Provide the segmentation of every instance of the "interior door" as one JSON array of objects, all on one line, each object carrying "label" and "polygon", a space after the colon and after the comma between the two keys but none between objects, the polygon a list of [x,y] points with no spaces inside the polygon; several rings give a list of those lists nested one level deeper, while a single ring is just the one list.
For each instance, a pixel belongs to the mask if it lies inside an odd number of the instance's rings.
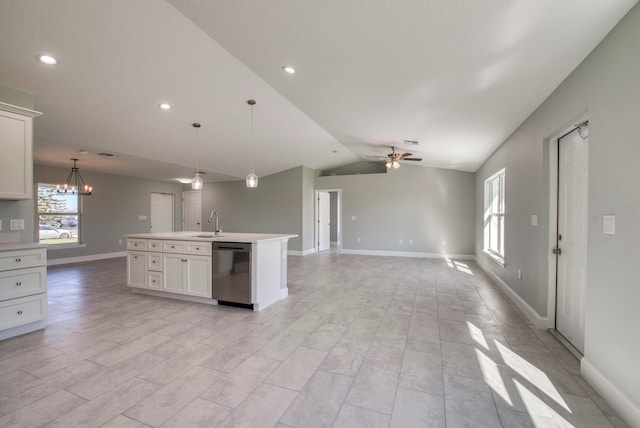
[{"label": "interior door", "polygon": [[317,217],[318,235],[318,251],[330,250],[330,235],[331,231],[330,226],[330,196],[329,192],[318,192],[318,212]]},{"label": "interior door", "polygon": [[583,138],[577,129],[558,139],[558,232],[556,250],[557,281],[556,286],[556,330],[583,354],[584,352],[584,311],[586,296],[587,234],[588,138]]},{"label": "interior door", "polygon": [[201,191],[185,191],[183,194],[183,231],[202,231],[202,220],[201,197]]},{"label": "interior door", "polygon": [[150,221],[151,232],[174,232],[174,194],[151,193],[151,206],[150,213],[151,223]]}]

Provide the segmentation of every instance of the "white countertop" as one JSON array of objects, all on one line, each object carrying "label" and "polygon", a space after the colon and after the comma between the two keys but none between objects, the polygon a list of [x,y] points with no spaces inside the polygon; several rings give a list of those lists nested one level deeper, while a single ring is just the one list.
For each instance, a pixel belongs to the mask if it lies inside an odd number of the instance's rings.
[{"label": "white countertop", "polygon": [[35,243],[0,243],[0,251],[6,251],[21,250],[37,248],[45,248],[49,246],[45,244]]},{"label": "white countertop", "polygon": [[299,236],[295,234],[276,234],[254,233],[237,233],[223,232],[217,235],[212,232],[179,231],[181,232],[171,232],[149,233],[133,234],[125,235],[129,238],[155,239],[162,240],[181,240],[205,242],[224,242],[247,243],[256,243],[275,240],[286,240]]}]

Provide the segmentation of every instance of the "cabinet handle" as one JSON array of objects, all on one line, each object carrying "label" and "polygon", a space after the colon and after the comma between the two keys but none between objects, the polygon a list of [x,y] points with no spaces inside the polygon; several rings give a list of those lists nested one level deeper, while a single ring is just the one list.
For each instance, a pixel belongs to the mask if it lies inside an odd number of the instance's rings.
[{"label": "cabinet handle", "polygon": [[134,259],[137,259],[138,257],[139,256],[134,256]]},{"label": "cabinet handle", "polygon": [[17,262],[21,262],[21,258],[16,258],[15,261]]},{"label": "cabinet handle", "polygon": [[155,284],[157,282],[155,280],[151,280],[153,281],[151,282]]},{"label": "cabinet handle", "polygon": [[154,260],[152,260],[152,264],[155,264],[157,262]]},{"label": "cabinet handle", "polygon": [[171,247],[172,249],[176,247],[174,246],[173,244]]},{"label": "cabinet handle", "polygon": [[196,250],[199,251],[199,247],[196,247]]},{"label": "cabinet handle", "polygon": [[21,286],[22,284],[19,280],[16,284],[16,286]]},{"label": "cabinet handle", "polygon": [[24,312],[22,310],[18,310],[17,313],[19,315],[20,315]]}]

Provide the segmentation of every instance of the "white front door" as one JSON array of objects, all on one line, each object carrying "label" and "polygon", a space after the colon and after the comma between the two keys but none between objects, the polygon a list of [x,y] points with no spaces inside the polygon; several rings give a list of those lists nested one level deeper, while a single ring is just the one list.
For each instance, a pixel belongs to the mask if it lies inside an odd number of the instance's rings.
[{"label": "white front door", "polygon": [[183,191],[183,231],[202,231],[202,221],[201,198],[201,191]]},{"label": "white front door", "polygon": [[330,249],[330,196],[329,192],[318,192],[318,205],[317,220],[318,252]]},{"label": "white front door", "polygon": [[151,193],[151,197],[150,222],[151,232],[174,232],[174,194]]},{"label": "white front door", "polygon": [[581,136],[577,129],[558,140],[558,233],[556,246],[559,250],[556,256],[557,270],[556,330],[583,354],[584,352],[584,334],[585,330],[584,315],[586,284],[587,252],[587,233],[588,139]]}]

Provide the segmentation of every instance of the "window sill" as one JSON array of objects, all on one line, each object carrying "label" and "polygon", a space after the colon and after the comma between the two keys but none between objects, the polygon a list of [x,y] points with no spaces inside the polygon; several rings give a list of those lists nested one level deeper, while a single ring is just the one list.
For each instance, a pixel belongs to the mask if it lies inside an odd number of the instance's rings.
[{"label": "window sill", "polygon": [[67,244],[46,244],[48,245],[47,249],[50,250],[62,250],[80,248],[85,248],[87,244],[77,243],[71,243]]},{"label": "window sill", "polygon": [[500,266],[504,268],[505,266],[504,258],[496,254],[486,250],[482,251],[494,262]]}]

